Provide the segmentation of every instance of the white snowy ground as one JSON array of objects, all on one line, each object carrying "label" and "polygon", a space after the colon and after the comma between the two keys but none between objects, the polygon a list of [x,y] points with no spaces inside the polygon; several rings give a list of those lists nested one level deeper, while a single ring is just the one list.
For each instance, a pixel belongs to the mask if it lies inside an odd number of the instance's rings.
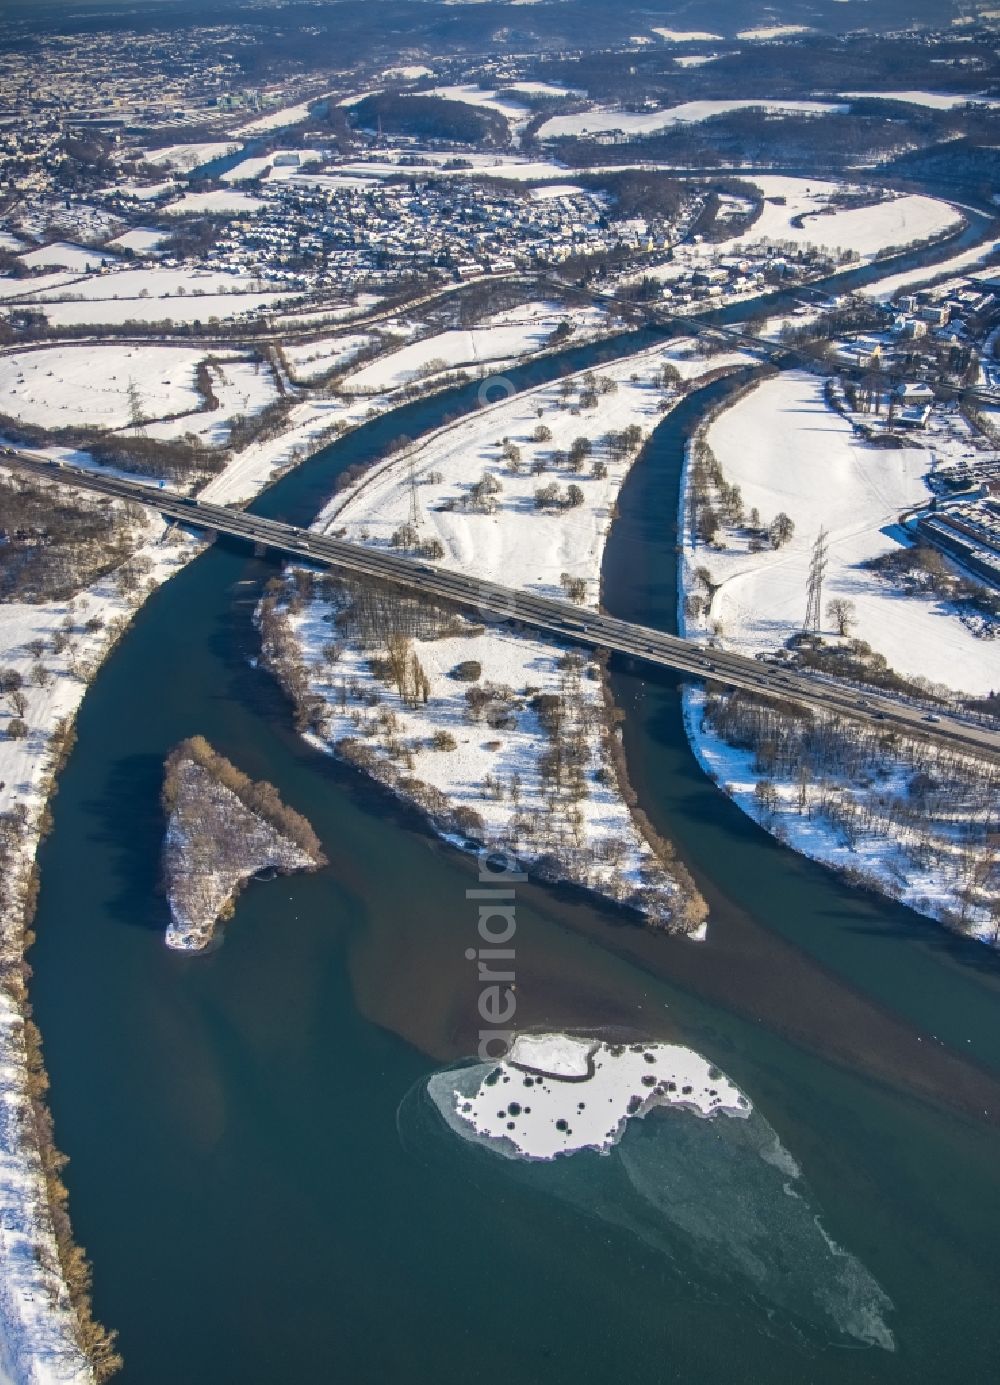
[{"label": "white snowy ground", "polygon": [[[818,808],[816,795],[810,791],[808,812],[801,812],[798,805],[799,785],[782,779],[773,780],[777,798],[774,812],[763,809],[754,792],[761,773],[754,768],[755,752],[733,747],[703,723],[704,690],[690,685],[683,693],[683,711],[689,741],[702,768],[748,816],[780,837],[792,849],[817,862],[864,880],[873,888],[935,919],[960,913],[957,891],[962,882],[951,861],[946,869],[941,860],[922,867],[908,850],[917,838],[896,820],[881,823],[877,805],[869,829],[859,832],[851,844]],[[912,768],[899,762],[894,772],[878,782],[879,794],[904,796]],[[992,940],[992,927],[980,911],[968,917],[968,932],[986,941]]]},{"label": "white snowy ground", "polygon": [[[747,175],[746,180],[759,187],[765,199],[761,215],[747,232],[723,244],[727,250],[767,241],[798,248],[812,246],[838,253],[855,250],[862,261],[869,260],[888,248],[925,240],[961,225],[961,214],[946,201],[922,195],[909,194],[885,197],[873,205],[851,209],[829,208],[829,197],[852,189],[841,183],[756,173]],[[792,226],[792,219],[802,215],[805,221],[802,227]]]},{"label": "white snowy ground", "polygon": [[681,43],[705,41],[721,41],[723,36],[718,34],[704,31],[688,30],[682,31],[661,27],[653,27],[652,32],[667,41],[674,43]]},{"label": "white snowy ground", "polygon": [[527,80],[515,80],[504,85],[502,91],[511,95],[516,100],[520,94],[549,96],[557,98],[580,97],[586,94],[584,90],[580,88],[569,87],[550,82]]},{"label": "white snowy ground", "polygon": [[0,280],[0,294],[8,285],[14,297],[14,284],[19,302],[39,309],[53,326],[118,325],[131,321],[152,322],[167,321],[208,323],[212,318],[225,319],[263,307],[274,308],[298,302],[303,295],[245,275],[223,271],[202,271],[185,268],[148,267],[116,269],[77,278],[61,275],[39,280]]},{"label": "white snowy ground", "polygon": [[[617,391],[599,394],[596,408],[559,407],[562,382],[526,392],[436,432],[405,455],[393,457],[327,506],[316,527],[380,546],[409,518],[411,458],[418,482],[421,540],[437,537],[445,549],[442,565],[561,598],[563,573],[586,580],[588,603],[596,604],[601,560],[613,503],[633,458],[611,458],[603,440],[609,429],[620,430],[636,422],[646,432],[661,418],[661,390],[650,382],[666,361],[688,379],[744,363],[736,353],[707,358],[693,354],[690,343],[674,342],[605,367],[600,374],[617,382]],[[498,732],[466,717],[465,684],[450,676],[457,664],[472,660],[482,664],[481,683],[510,687],[527,704],[524,688],[550,694],[560,692],[562,650],[500,626],[440,640],[412,642],[430,684],[430,703],[413,708],[405,706],[373,679],[365,653],[348,645],[332,666],[321,653],[332,637],[328,604],[320,599],[288,617],[308,670],[310,690],[326,707],[325,741],[362,736],[389,707],[396,720],[396,735],[413,753],[406,773],[440,791],[452,806],[472,807],[483,819],[488,840],[512,842],[528,860],[544,849],[519,835],[511,823],[535,815],[547,827],[547,797],[537,764],[548,743],[534,710],[522,704],[514,727]],[[575,695],[584,711],[589,762],[586,796],[581,805],[583,847],[564,839],[543,848],[557,850],[570,878],[617,899],[637,889],[653,860],[610,776],[594,777],[607,763],[601,740],[600,684],[584,674]],[[529,464],[583,436],[593,442],[593,452],[580,475],[530,475]],[[502,487],[495,514],[439,509],[442,502],[461,499],[485,471],[494,475]],[[580,507],[559,513],[541,512],[534,507],[535,488],[553,480],[578,483],[585,496]],[[380,691],[384,700],[372,713],[350,701],[341,706],[339,688],[354,678],[361,688]],[[522,449],[524,471],[516,475],[500,457],[498,440],[506,437]],[[442,728],[455,736],[454,750],[433,749],[430,738]],[[552,430],[551,440],[535,443],[530,436],[540,422]],[[589,474],[595,458],[607,462],[607,477]],[[504,787],[499,797],[483,792],[490,777]],[[616,861],[599,855],[614,843],[621,845]],[[582,381],[569,377],[576,392]]]},{"label": "white snowy ground", "polygon": [[[582,577],[590,583],[588,603],[595,605],[601,557],[611,509],[631,462],[608,459],[603,443],[605,433],[637,423],[649,432],[662,415],[658,408],[661,392],[650,383],[657,370],[670,363],[686,381],[747,362],[739,352],[703,357],[686,338],[601,367],[595,374],[615,380],[617,392],[599,395],[597,408],[575,412],[559,406],[562,381],[546,385],[493,405],[429,436],[402,460],[392,460],[365,476],[345,498],[339,495],[319,516],[319,526],[348,530],[346,536],[385,544],[394,530],[407,521],[410,506],[409,457],[414,457],[425,538],[437,536],[445,547],[443,565],[550,596],[562,596],[561,573]],[[440,510],[442,501],[459,500],[486,470],[495,474],[503,486],[497,514]],[[530,475],[531,463],[565,449],[580,435],[594,443],[593,453],[579,476],[564,471]],[[535,511],[535,489],[555,479],[564,487],[575,480],[584,491],[585,501],[577,509],[558,513]],[[522,450],[522,473],[516,476],[502,460],[497,442],[507,437]],[[596,480],[590,473],[590,462],[598,457],[608,462],[608,477]],[[530,436],[539,423],[551,429],[550,441],[534,442]],[[440,473],[440,482],[426,479]],[[569,377],[579,386],[580,376]]]},{"label": "white snowy ground", "polygon": [[788,24],[778,24],[776,25],[764,26],[738,31],[736,38],[743,40],[771,40],[811,32],[807,26]]},{"label": "white snowy ground", "polygon": [[934,600],[907,597],[861,568],[860,563],[899,547],[891,531],[903,512],[928,502],[931,493],[923,480],[932,463],[932,452],[918,447],[896,450],[871,447],[856,439],[848,422],[825,405],[822,379],[808,373],[786,372],[764,383],[714,420],[707,437],[728,482],[741,485],[745,510],[757,507],[765,524],[782,510],[795,522],[795,536],[783,548],[750,554],[745,540],[726,534],[726,550],[685,545],[686,562],[707,565],[717,588],[709,618],[722,624],[724,646],[750,655],[779,648],[802,625],[810,551],[821,526],[829,533],[829,565],[824,588],[824,603],[839,596],[854,602],[857,614],[856,637],[867,641],[897,672],[910,677],[923,677],[963,693],[981,695],[1000,685],[1000,644],[977,638]]},{"label": "white snowy ground", "polygon": [[217,189],[201,192],[187,192],[179,198],[166,204],[163,208],[164,213],[174,215],[218,215],[225,214],[240,215],[253,213],[260,210],[265,204],[263,200],[248,193],[233,189]]},{"label": "white snowy ground", "polygon": [[493,90],[483,90],[476,86],[467,84],[435,87],[421,94],[438,97],[444,100],[467,104],[503,115],[509,122],[525,122],[530,115],[529,109],[523,104],[507,94]]},{"label": "white snowy ground", "polygon": [[93,1374],[73,1335],[74,1314],[62,1276],[48,1267],[59,1264],[56,1241],[44,1192],[44,1177],[37,1150],[24,1144],[21,1126],[33,1119],[25,1081],[26,1063],[23,1019],[9,996],[0,990],[0,1270],[0,1380],[5,1385],[92,1385]]},{"label": "white snowy ground", "polygon": [[[642,1119],[653,1107],[677,1105],[707,1119],[718,1115],[745,1118],[751,1114],[751,1103],[725,1075],[692,1049],[667,1043],[617,1045],[563,1034],[518,1035],[505,1059],[485,1069],[478,1087],[469,1095],[453,1085],[448,1095],[451,1115],[468,1125],[476,1135],[496,1142],[498,1151],[517,1157],[544,1161],[590,1149],[605,1153],[620,1140],[630,1119]],[[431,1094],[438,1100],[445,1094],[434,1087]]]},{"label": "white snowy ground", "polygon": [[[501,311],[474,328],[446,331],[417,341],[361,367],[344,378],[340,388],[348,393],[371,393],[401,387],[415,380],[432,377],[446,370],[481,367],[512,361],[526,352],[534,353],[542,349],[557,326],[567,318],[566,310],[555,304],[539,302]],[[574,328],[571,344],[606,324],[606,315],[596,308],[582,308],[573,312],[571,320]]]},{"label": "white snowy ground", "polygon": [[[867,641],[897,672],[975,695],[1000,685],[1000,644],[975,637],[956,615],[932,598],[906,596],[858,567],[859,562],[898,547],[893,526],[901,511],[921,504],[930,496],[922,478],[932,462],[932,449],[886,450],[866,446],[855,440],[848,423],[825,405],[819,378],[789,372],[764,383],[716,419],[706,435],[728,482],[741,485],[746,511],[756,505],[765,523],[782,509],[796,522],[795,538],[781,550],[750,554],[743,539],[727,533],[725,551],[693,544],[688,524],[684,536],[684,590],[693,589],[693,569],[704,564],[719,587],[708,617],[680,622],[690,638],[705,638],[709,622],[721,621],[721,644],[748,654],[775,650],[802,625],[810,548],[822,524],[830,532],[829,563],[822,603],[841,596],[853,602],[858,620],[851,634]],[[953,843],[930,865],[921,865],[913,850],[918,838],[879,808],[880,799],[904,794],[912,770],[901,761],[889,777],[878,781],[870,823],[851,844],[824,814],[812,789],[807,813],[798,810],[799,785],[776,779],[777,810],[769,813],[755,798],[754,754],[731,747],[702,723],[704,691],[690,687],[683,698],[689,739],[703,767],[747,814],[809,858],[866,878],[873,887],[935,918],[958,915],[963,866]],[[987,939],[991,927],[980,909],[967,919],[971,931]],[[946,458],[950,438],[943,434],[931,441]]]},{"label": "white snowy ground", "polygon": [[76,272],[81,274],[100,270],[103,265],[113,265],[118,258],[112,253],[102,249],[96,249],[65,242],[56,242],[39,247],[20,256],[22,263],[32,269],[47,268],[59,268]]},{"label": "white snowy ground", "polygon": [[[283,150],[274,150],[264,155],[247,158],[231,169],[221,175],[221,181],[233,184],[258,178],[264,177],[271,181],[282,181],[297,174],[302,168],[320,161],[324,157],[320,150],[312,149],[298,149],[293,151]],[[298,157],[298,164],[277,164],[278,157],[287,157],[292,152]]]},{"label": "white snowy ground", "polygon": [[286,346],[284,354],[296,378],[306,382],[310,382],[332,370],[344,368],[352,362],[358,353],[366,349],[376,338],[370,333],[353,333],[321,338]]},{"label": "white snowy ground", "polygon": [[168,231],[151,227],[136,227],[111,240],[109,245],[130,250],[139,255],[154,255],[162,242],[168,238]]},{"label": "white snowy ground", "polygon": [[197,167],[224,157],[236,150],[239,146],[236,141],[216,141],[209,142],[177,144],[147,151],[144,156],[145,162],[162,168],[184,172],[188,172]]},{"label": "white snowy ground", "polygon": [[400,165],[399,160],[403,152],[381,151],[378,157],[336,165],[337,175],[371,178],[398,177],[402,171],[411,174],[414,167],[423,167],[435,170],[435,176],[471,179],[486,177],[515,181],[533,182],[548,179],[564,179],[574,171],[555,159],[528,159],[514,154],[496,155],[473,152],[463,153],[462,160],[470,166],[458,169],[444,167],[455,155],[420,149],[412,156],[420,160],[420,165]]},{"label": "white snowy ground", "polygon": [[987,242],[976,245],[945,260],[893,275],[887,276],[860,288],[859,292],[863,295],[881,302],[889,301],[898,293],[932,281],[947,279],[951,275],[966,275],[995,257],[995,239],[991,235]]},{"label": "white snowy ground", "polygon": [[308,118],[311,107],[318,101],[324,99],[320,96],[316,96],[296,105],[279,108],[242,125],[233,131],[234,135],[242,137],[255,135],[299,124]]},{"label": "white snowy ground", "polygon": [[78,277],[75,273],[57,272],[55,273],[27,278],[8,276],[0,277],[0,301],[24,300],[45,290],[69,285],[78,281]]},{"label": "white snowy ground", "polygon": [[650,134],[677,124],[695,123],[737,110],[762,109],[769,112],[823,114],[846,111],[846,105],[822,101],[746,99],[696,100],[650,112],[627,112],[617,109],[588,111],[550,118],[538,129],[537,138],[545,140],[618,130],[631,135]]},{"label": "white snowy ground", "polygon": [[[160,345],[88,345],[84,348],[60,346],[0,356],[0,391],[7,413],[23,422],[51,429],[73,426],[125,429],[132,423],[130,393],[132,387],[148,436],[171,437],[189,432],[208,433],[213,441],[223,440],[232,415],[257,413],[277,396],[270,370],[247,359],[215,364],[204,350]],[[206,358],[220,408],[203,413],[203,402],[195,387],[195,368]]]},{"label": "white snowy ground", "polygon": [[914,104],[937,110],[951,110],[969,104],[995,106],[1000,102],[984,96],[915,90],[893,90],[876,92],[868,91],[854,91],[840,93],[841,98],[849,100],[870,100]]},{"label": "white snowy ground", "polygon": [[[107,623],[131,611],[130,602],[119,594],[113,578],[109,576],[77,596],[72,613],[64,600],[37,605],[7,602],[0,604],[0,657],[5,668],[15,669],[22,675],[27,706],[24,716],[30,730],[27,739],[10,741],[5,730],[13,713],[5,699],[0,714],[0,813],[22,803],[33,816],[42,808],[39,787],[45,775],[48,741],[56,722],[74,715],[85,691],[85,684],[70,671],[71,663],[93,665],[99,662],[108,644]],[[180,535],[177,541],[165,542],[166,526],[157,518],[147,525],[148,538],[140,550],[151,562],[150,578],[158,583],[173,574],[196,550],[194,543]],[[35,638],[44,640],[47,648],[40,662],[54,675],[47,688],[35,687],[30,680],[34,661],[27,647]],[[49,646],[67,616],[73,620],[73,651],[55,655]],[[92,618],[103,622],[101,630],[87,631],[82,627]]]}]

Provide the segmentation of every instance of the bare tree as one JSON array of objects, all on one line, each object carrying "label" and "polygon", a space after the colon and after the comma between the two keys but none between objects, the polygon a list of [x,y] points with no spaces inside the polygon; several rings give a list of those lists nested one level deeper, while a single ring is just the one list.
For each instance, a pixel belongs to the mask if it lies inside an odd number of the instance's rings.
[{"label": "bare tree", "polygon": [[836,598],[829,601],[826,608],[827,618],[835,623],[840,637],[846,637],[849,633],[850,629],[857,624],[856,608],[853,602],[844,598]]}]

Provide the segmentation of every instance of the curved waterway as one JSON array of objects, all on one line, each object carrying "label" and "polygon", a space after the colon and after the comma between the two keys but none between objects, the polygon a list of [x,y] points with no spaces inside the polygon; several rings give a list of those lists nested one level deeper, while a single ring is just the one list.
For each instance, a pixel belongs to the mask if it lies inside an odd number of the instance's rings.
[{"label": "curved waterway", "polygon": [[[32,998],[45,1041],[58,1143],[72,1156],[66,1175],[75,1226],[95,1265],[95,1311],[120,1332],[128,1385],[413,1381],[436,1385],[631,1381],[932,1382],[990,1379],[1000,1341],[993,1292],[1000,1210],[994,1194],[1000,1096],[996,974],[985,950],[966,947],[904,910],[858,894],[769,840],[702,777],[685,745],[672,681],[616,671],[633,774],[650,814],[679,843],[714,911],[708,944],[664,938],[575,893],[517,887],[518,1019],[527,1026],[583,1027],[685,1042],[719,1065],[754,1103],[749,1123],[654,1112],[606,1159],[590,1153],[540,1166],[501,1159],[456,1137],[425,1097],[429,1075],[475,1049],[478,985],[464,951],[476,941],[472,860],[433,840],[403,807],[296,736],[284,695],[250,661],[258,650],[250,618],[268,566],[219,544],[152,596],[88,693],[43,850]],[[178,738],[200,732],[253,777],[265,777],[316,826],[331,864],[318,874],[251,885],[217,952],[191,959],[165,949],[166,905],[158,891],[161,761]],[[606,601],[618,613],[670,628],[676,611],[675,516],[684,437],[726,382],[694,395],[660,425],[625,488],[605,567]],[[396,411],[326,449],[256,502],[258,512],[302,522],[315,513],[342,468],[378,454],[400,432],[415,436],[475,401],[473,387]],[[510,373],[520,388],[623,349],[591,346]]]}]

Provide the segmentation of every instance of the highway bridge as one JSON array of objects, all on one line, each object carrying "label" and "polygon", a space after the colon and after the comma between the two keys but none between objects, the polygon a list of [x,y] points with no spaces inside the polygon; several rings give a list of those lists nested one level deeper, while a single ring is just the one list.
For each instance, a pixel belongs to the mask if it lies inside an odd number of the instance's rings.
[{"label": "highway bridge", "polygon": [[513,623],[594,649],[606,649],[689,676],[834,713],[1000,763],[1000,728],[852,687],[824,677],[702,646],[598,611],[490,582],[429,562],[335,538],[225,506],[206,503],[165,490],[56,462],[24,451],[0,448],[0,461],[23,472],[145,506],[187,526],[243,539],[261,548],[357,577],[377,580],[471,612],[485,623]]}]

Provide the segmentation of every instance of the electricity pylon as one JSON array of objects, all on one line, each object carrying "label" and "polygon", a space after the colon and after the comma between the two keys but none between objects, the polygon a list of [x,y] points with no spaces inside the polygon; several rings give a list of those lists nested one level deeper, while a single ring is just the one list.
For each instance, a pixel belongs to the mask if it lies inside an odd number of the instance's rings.
[{"label": "electricity pylon", "polygon": [[409,462],[409,481],[410,505],[409,522],[414,531],[418,531],[420,524],[420,508],[414,459],[412,457]]},{"label": "electricity pylon", "polygon": [[806,616],[803,625],[803,631],[819,631],[821,624],[822,602],[822,587],[827,565],[827,531],[822,526],[814,544],[809,567]]}]

